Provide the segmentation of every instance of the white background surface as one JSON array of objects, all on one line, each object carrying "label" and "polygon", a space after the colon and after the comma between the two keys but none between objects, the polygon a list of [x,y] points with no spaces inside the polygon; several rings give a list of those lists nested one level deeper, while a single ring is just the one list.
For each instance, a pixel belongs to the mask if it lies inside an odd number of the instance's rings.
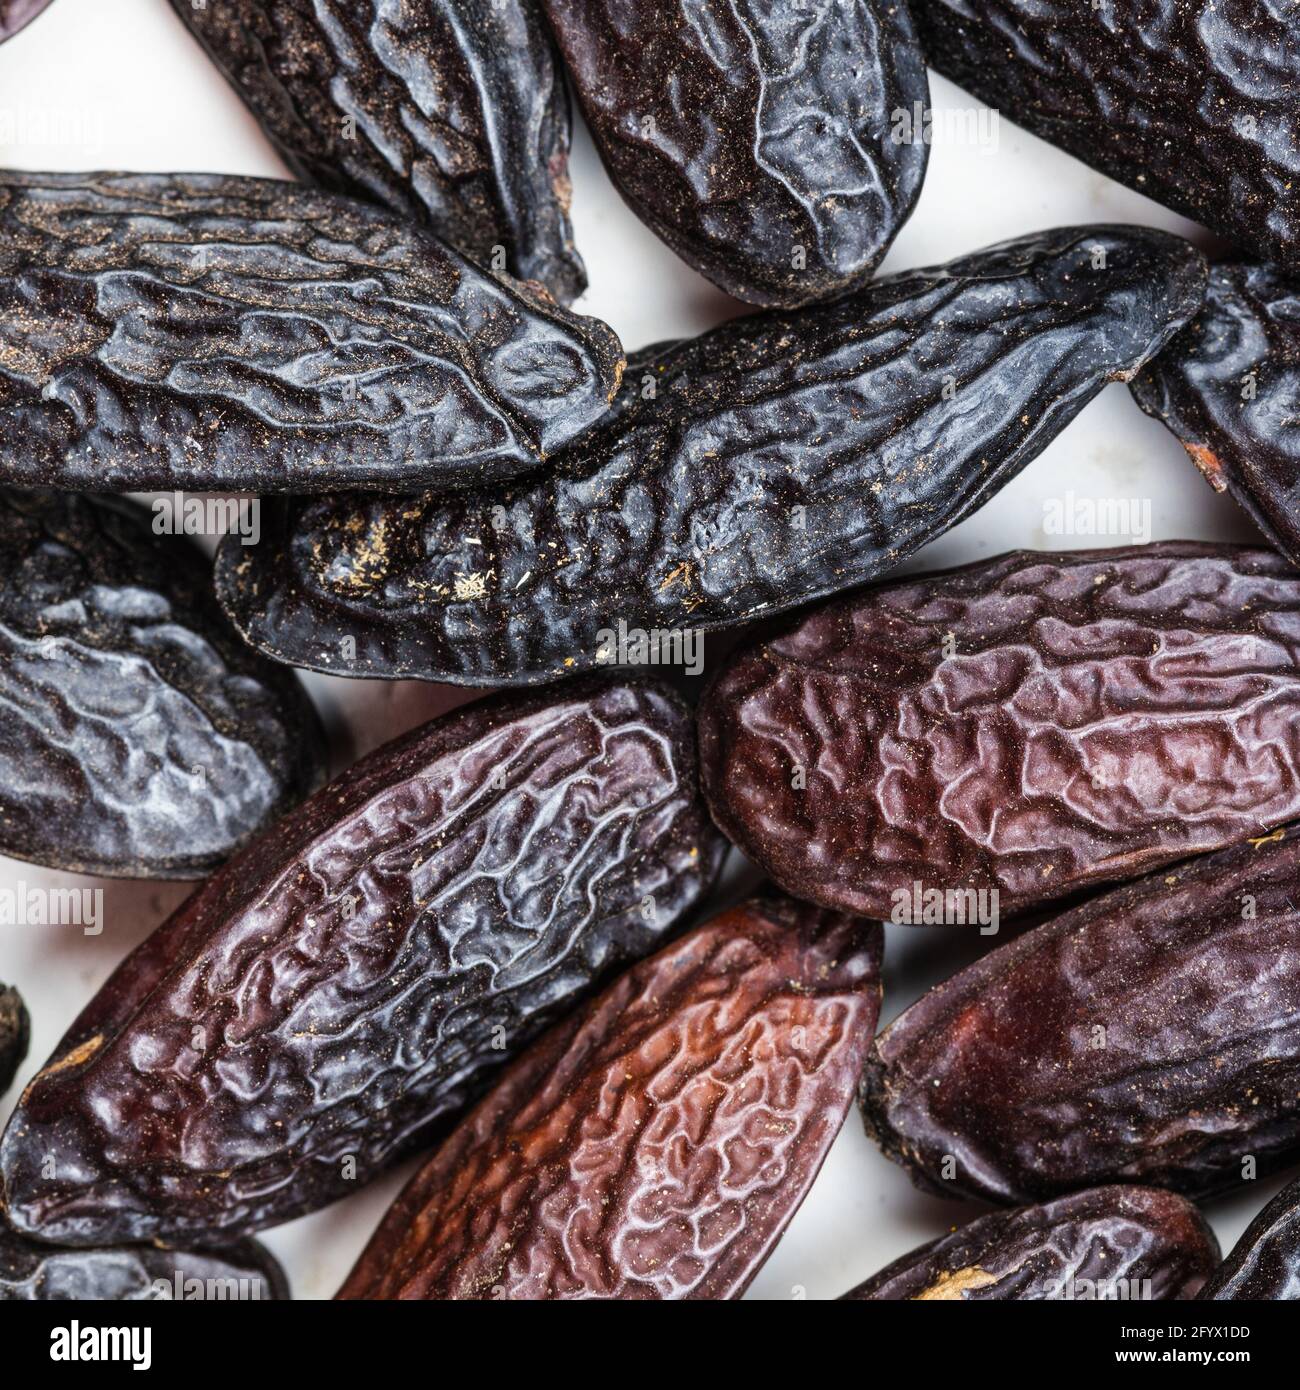
[{"label": "white background surface", "polygon": [[[281,176],[285,172],[258,128],[164,0],[57,0],[44,16],[0,49],[0,165],[29,169],[199,171]],[[1140,413],[1124,387],[1112,386],[1035,462],[978,514],[922,552],[906,569],[934,569],[1021,547],[1048,549],[1131,543],[1128,537],[1056,538],[1043,534],[1044,503],[1065,498],[1129,498],[1151,503],[1152,538],[1257,539],[1244,514],[1204,485],[1170,434]],[[1007,237],[1050,226],[1099,221],[1147,223],[1177,231],[1214,250],[1209,235],[1002,121],[995,149],[936,141],[919,207],[886,260],[883,272],[939,262]],[[833,1298],[910,1248],[975,1215],[975,1206],[924,1197],[867,1141],[853,1112],[813,1191],[750,1292],[753,1298]],[[699,332],[742,308],[692,272],[635,220],[609,184],[584,129],[578,127],[573,161],[574,221],[592,286],[576,307],[610,322],[628,347]],[[103,887],[105,931],[90,939],[74,927],[0,927],[0,980],[20,986],[33,1015],[32,1053],[0,1110],[1,1119],[72,1019],[119,960],[185,897],[185,886],[79,880],[0,858],[0,883]],[[264,1237],[288,1269],[296,1298],[332,1296],[409,1169],[409,1165],[350,1199]],[[312,677],[307,682],[331,729],[336,767],[469,696],[442,687]],[[983,948],[949,931],[889,928],[883,1021]],[[1226,1250],[1283,1180],[1276,1177],[1207,1209]],[[974,106],[965,93],[931,75],[935,112]]]}]

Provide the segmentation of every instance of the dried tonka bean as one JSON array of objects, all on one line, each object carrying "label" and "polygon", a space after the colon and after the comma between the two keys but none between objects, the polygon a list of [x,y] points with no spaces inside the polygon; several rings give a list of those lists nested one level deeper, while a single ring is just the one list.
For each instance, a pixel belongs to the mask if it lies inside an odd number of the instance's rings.
[{"label": "dried tonka bean", "polygon": [[601,323],[571,315],[537,288],[487,275],[421,228],[380,208],[280,181],[203,175],[4,173],[0,184],[0,476],[15,483],[103,491],[176,488],[313,493],[343,487],[396,491],[484,483],[532,469],[600,417],[617,387],[623,357],[615,335]]},{"label": "dried tonka bean", "polygon": [[1206,1300],[1300,1301],[1300,1181],[1287,1187],[1272,1200],[1251,1224],[1231,1252],[1203,1289],[1201,1297]]},{"label": "dried tonka bean", "polygon": [[11,1224],[41,1239],[76,1244],[219,1238],[250,1233],[346,1196],[407,1151],[426,1145],[436,1125],[482,1089],[488,1075],[609,971],[655,947],[708,891],[723,850],[697,796],[690,714],[671,693],[649,685],[589,682],[555,693],[492,699],[456,712],[378,750],[337,779],[211,879],[117,969],[25,1092],[0,1144],[0,1167]]},{"label": "dried tonka bean", "polygon": [[[260,546],[222,549],[217,584],[228,612],[253,644],[283,661],[344,675],[407,676],[474,685],[530,684],[598,665],[620,623],[648,632],[728,627],[867,580],[892,567],[983,504],[1043,449],[1108,380],[1127,377],[1187,319],[1201,300],[1205,263],[1192,247],[1163,233],[1137,228],[1077,228],[1037,234],[935,269],[903,274],[829,306],[737,320],[638,365],[610,420],[569,451],[547,478],[507,491],[391,502],[346,496],[291,504],[266,519]],[[356,659],[339,657],[351,638]]]},{"label": "dried tonka bean", "polygon": [[423,0],[417,5],[365,0],[323,5],[317,0],[226,0],[206,5],[174,0],[172,5],[253,112],[295,175],[322,187],[383,203],[401,215],[428,222],[443,239],[484,265],[541,283],[566,304],[587,284],[569,224],[570,107],[553,42],[532,0]]},{"label": "dried tonka bean", "polygon": [[812,5],[775,5],[747,0],[703,8],[691,0],[543,0],[592,132],[615,184],[634,211],[681,257],[724,290],[755,304],[793,306],[842,294],[867,280],[911,212],[921,187],[929,150],[923,130],[911,124],[929,104],[926,72],[909,10],[903,0],[816,0]]},{"label": "dried tonka bean", "polygon": [[1300,173],[1300,37],[1289,7],[1276,3],[1207,4],[1202,0],[1110,0],[1102,8],[1065,0],[914,0],[925,55],[931,66],[1012,120],[1102,172],[1267,258],[1291,263],[1300,244],[1300,209],[1292,192]]},{"label": "dried tonka bean", "polygon": [[1003,946],[930,991],[881,1034],[864,1071],[861,1098],[867,1129],[924,1190],[1011,1202],[1035,1201],[1109,1182],[1132,1182],[1170,1187],[1195,1197],[1211,1195],[1300,1155],[1300,835],[1275,836],[1200,858],[1096,898]]},{"label": "dried tonka bean", "polygon": [[1183,1300],[1193,1298],[1219,1260],[1219,1243],[1192,1203],[1172,1193],[1143,1187],[1113,1186],[1065,1196],[1047,1204],[990,1213],[906,1255],[843,1296],[842,1301],[892,1301]]},{"label": "dried tonka bean", "polygon": [[206,873],[324,780],[325,740],[313,708],[292,674],[251,652],[230,628],[212,596],[209,564],[186,538],[155,535],[148,512],[129,501],[0,488],[0,853],[74,872],[133,878],[196,878]]},{"label": "dried tonka bean", "polygon": [[1026,551],[884,586],[815,610],[784,633],[735,654],[700,703],[701,764],[710,808],[722,830],[787,890],[827,906],[909,921],[926,892],[996,892],[1000,914],[1010,914],[1264,832],[1300,814],[1300,574],[1272,551],[1186,542],[1057,554]]},{"label": "dried tonka bean", "polygon": [[1300,564],[1300,419],[1295,410],[1300,397],[1300,285],[1269,266],[1236,264],[1211,266],[1206,302],[1200,313],[1134,381],[1130,389],[1141,407],[1175,433],[1211,487],[1234,498],[1281,551]]},{"label": "dried tonka bean", "polygon": [[40,14],[50,4],[52,0],[0,0],[0,42],[12,37]]},{"label": "dried tonka bean", "polygon": [[154,1246],[123,1246],[83,1249],[53,1247],[24,1238],[0,1224],[0,1301],[55,1301],[59,1300],[138,1301],[169,1299],[191,1301],[284,1300],[290,1297],[284,1272],[271,1254],[255,1241],[244,1241],[216,1250],[175,1250]]},{"label": "dried tonka bean", "polygon": [[416,1175],[391,1209],[338,1295],[345,1299],[728,1299],[743,1293],[802,1201],[842,1123],[879,1010],[880,926],[770,896],[726,912],[632,969],[595,1001],[557,1026],[518,1060]]},{"label": "dried tonka bean", "polygon": [[27,1055],[30,1036],[30,1020],[22,998],[16,988],[0,984],[0,1098],[9,1089],[19,1068]]}]

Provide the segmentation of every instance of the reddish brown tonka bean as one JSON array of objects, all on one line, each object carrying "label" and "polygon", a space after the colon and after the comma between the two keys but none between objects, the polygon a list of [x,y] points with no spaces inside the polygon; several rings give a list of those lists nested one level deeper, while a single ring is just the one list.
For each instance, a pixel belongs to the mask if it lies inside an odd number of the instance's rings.
[{"label": "reddish brown tonka bean", "polygon": [[1199,314],[1131,384],[1131,392],[1144,411],[1161,421],[1177,436],[1208,483],[1240,504],[1275,545],[1295,563],[1300,563],[1300,421],[1294,407],[1300,396],[1300,283],[1269,265],[1228,264],[1212,266],[1205,304]]},{"label": "reddish brown tonka bean", "polygon": [[1134,1186],[1109,1186],[1066,1196],[1046,1204],[990,1213],[904,1256],[846,1294],[841,1301],[1009,1301],[1126,1299],[1181,1300],[1193,1298],[1219,1260],[1219,1243],[1192,1203],[1170,1192]]},{"label": "reddish brown tonka bean", "polygon": [[0,1301],[145,1301],[149,1300],[214,1301],[287,1300],[290,1295],[284,1272],[269,1251],[253,1240],[244,1241],[212,1250],[175,1250],[157,1246],[117,1246],[86,1249],[51,1246],[24,1238],[0,1224]]},{"label": "reddish brown tonka bean", "polygon": [[706,6],[687,0],[543,0],[593,135],[615,184],[634,211],[684,260],[732,295],[756,304],[792,306],[843,294],[867,280],[913,209],[925,170],[929,145],[915,117],[929,105],[927,75],[908,6],[901,0],[818,0],[805,6],[745,0]]},{"label": "reddish brown tonka bean", "polygon": [[27,1056],[30,1036],[30,1020],[23,1000],[16,988],[0,984],[0,1098],[10,1088],[19,1067]]},{"label": "reddish brown tonka bean", "polygon": [[0,1142],[0,1166],[9,1221],[22,1232],[69,1245],[226,1239],[287,1220],[347,1195],[406,1151],[427,1145],[434,1127],[484,1088],[488,1075],[611,971],[653,949],[708,891],[723,850],[697,795],[689,713],[671,693],[652,685],[587,681],[556,693],[492,699],[452,713],[378,750],[317,794],[217,874],[119,966],[27,1089]]},{"label": "reddish brown tonka bean", "polygon": [[1210,1195],[1300,1156],[1300,836],[1293,832],[1193,860],[1096,898],[1004,946],[930,991],[879,1035],[864,1071],[860,1097],[867,1130],[924,1190],[1009,1202],[1034,1201],[1114,1181],[1160,1185],[1196,1196]]},{"label": "reddish brown tonka bean", "polygon": [[1149,546],[1062,554],[1026,552],[883,586],[816,610],[776,638],[741,651],[721,672],[700,705],[700,748],[706,793],[717,824],[786,890],[827,906],[903,921],[916,891],[997,891],[1003,916],[1265,832],[1300,814],[1300,574],[1272,551],[1169,541]]},{"label": "reddish brown tonka bean", "polygon": [[171,0],[174,8],[243,98],[296,176],[330,189],[383,203],[404,216],[427,221],[442,238],[479,262],[545,285],[566,304],[584,289],[587,280],[568,225],[570,108],[557,56],[534,0],[422,0],[416,5],[367,0],[323,4],[318,0]]},{"label": "reddish brown tonka bean", "polygon": [[1275,1197],[1251,1224],[1228,1256],[1202,1290],[1201,1299],[1216,1301],[1252,1300],[1257,1301],[1300,1301],[1300,1182],[1294,1182]]},{"label": "reddish brown tonka bean", "polygon": [[916,0],[914,7],[928,64],[1007,117],[1104,173],[1229,238],[1263,258],[1293,264],[1300,244],[1300,210],[1293,192],[1300,178],[1300,40],[1291,6],[1270,0],[1105,0],[1104,4],[1065,0]]},{"label": "reddish brown tonka bean", "polygon": [[605,324],[564,311],[543,288],[484,272],[418,224],[367,203],[283,181],[211,175],[23,173],[0,173],[0,308],[6,327],[0,359],[0,480],[17,485],[109,491],[169,489],[326,493],[339,488],[395,492],[485,484],[535,469],[605,414],[625,365],[618,339]]},{"label": "reddish brown tonka bean", "polygon": [[879,926],[770,896],[726,912],[634,968],[584,1009],[553,1029],[509,1069],[400,1195],[338,1295],[345,1299],[723,1299],[741,1296],[809,1189],[841,1124],[878,1014],[882,933]]},{"label": "reddish brown tonka bean", "polygon": [[0,42],[9,39],[22,29],[46,9],[53,0],[0,0]]},{"label": "reddish brown tonka bean", "polygon": [[611,634],[630,628],[676,636],[766,617],[878,577],[984,504],[1031,461],[1108,382],[1128,379],[1200,307],[1205,261],[1188,243],[1145,227],[1074,227],[1032,234],[935,267],[888,277],[834,303],[737,319],[638,362],[612,412],[544,475],[511,489],[397,499],[352,495],[296,500],[265,515],[260,545],[222,544],[216,584],[226,610],[250,643],[280,661],[346,676],[411,677],[470,685],[531,685],[601,666],[612,650]]}]

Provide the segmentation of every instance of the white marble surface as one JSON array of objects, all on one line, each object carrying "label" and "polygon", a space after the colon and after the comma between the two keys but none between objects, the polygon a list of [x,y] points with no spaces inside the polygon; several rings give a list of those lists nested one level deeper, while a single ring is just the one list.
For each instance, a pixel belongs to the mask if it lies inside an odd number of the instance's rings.
[{"label": "white marble surface", "polygon": [[[49,12],[0,50],[0,159],[11,168],[209,171],[269,176],[285,172],[256,126],[163,0],[56,0]],[[1202,483],[1171,436],[1137,410],[1124,387],[1111,386],[1034,463],[983,510],[914,558],[908,569],[925,569],[961,563],[1016,547],[1054,548],[1128,543],[1127,538],[1051,537],[1043,530],[1048,503],[1118,497],[1150,504],[1151,538],[1252,539],[1245,517]],[[944,137],[944,113],[974,107],[965,95],[941,79],[931,79],[939,130],[919,207],[886,260],[885,271],[937,262],[1034,229],[1083,222],[1140,222],[1180,231],[1212,250],[1207,234],[1002,121],[994,145],[981,147]],[[852,1114],[811,1194],[751,1291],[751,1298],[829,1298],[972,1213],[974,1208],[921,1196],[875,1149]],[[578,307],[609,321],[629,347],[700,331],[739,310],[657,241],[625,208],[603,173],[584,129],[577,132],[573,172],[575,223],[592,284]],[[103,887],[106,929],[93,939],[70,927],[0,927],[0,980],[19,984],[35,1018],[33,1044],[19,1087],[52,1050],[64,1028],[118,961],[186,895],[184,886],[82,881],[0,859],[0,883]],[[401,1171],[343,1203],[270,1233],[266,1239],[285,1263],[298,1297],[324,1298],[334,1291],[402,1180]],[[310,677],[309,685],[330,724],[340,765],[466,697],[447,688]],[[886,1019],[979,950],[948,935],[891,928],[886,965]],[[1226,1249],[1281,1182],[1275,1178],[1208,1209]],[[19,1086],[0,1105],[6,1117]]]}]

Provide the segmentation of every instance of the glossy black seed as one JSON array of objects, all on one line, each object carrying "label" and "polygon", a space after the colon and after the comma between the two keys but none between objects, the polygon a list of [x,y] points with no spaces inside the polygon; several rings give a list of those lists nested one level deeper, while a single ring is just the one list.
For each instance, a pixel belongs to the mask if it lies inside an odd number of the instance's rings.
[{"label": "glossy black seed", "polygon": [[325,188],[380,202],[407,217],[427,222],[439,236],[483,265],[542,283],[564,304],[581,294],[587,281],[569,223],[570,106],[555,48],[534,0],[421,0],[417,5],[364,0],[325,5],[316,0],[171,0],[175,8],[259,120],[287,164],[301,178]]},{"label": "glossy black seed", "polygon": [[1134,380],[1130,391],[1144,411],[1161,421],[1180,439],[1197,468],[1215,490],[1233,497],[1291,562],[1300,564],[1300,336],[1300,283],[1273,266],[1232,262],[1211,267],[1204,308]]},{"label": "glossy black seed", "polygon": [[261,651],[298,665],[351,676],[414,677],[474,685],[538,683],[600,664],[619,628],[674,634],[737,625],[873,579],[977,509],[1030,462],[1109,381],[1127,379],[1192,315],[1202,299],[1205,269],[1200,253],[1178,238],[1143,228],[1084,227],[1037,233],[932,269],[904,273],[831,304],[737,320],[637,364],[611,417],[558,459],[551,474],[515,487],[397,501],[350,496],[295,502],[269,516],[259,547],[224,546],[218,560],[217,590],[237,626]]},{"label": "glossy black seed", "polygon": [[728,292],[753,304],[790,307],[841,295],[865,283],[913,209],[929,155],[923,116],[929,100],[925,67],[906,0],[819,0],[799,4],[749,0],[702,6],[691,0],[543,0],[590,127],[615,184],[636,213],[682,258]]},{"label": "glossy black seed", "polygon": [[318,492],[345,487],[394,492],[485,483],[535,469],[603,416],[620,380],[624,357],[616,337],[604,324],[565,311],[541,288],[483,272],[427,230],[382,208],[286,182],[207,175],[7,173],[0,185],[0,481],[106,492],[181,488],[257,492]]},{"label": "glossy black seed", "polygon": [[126,500],[0,488],[0,853],[69,871],[132,878],[195,878],[208,872],[324,780],[326,743],[315,712],[293,674],[249,650],[225,620],[212,595],[209,566],[196,546],[183,536],[158,535],[146,509]]},{"label": "glossy black seed", "polygon": [[1293,265],[1300,235],[1300,31],[1288,5],[1273,3],[1203,3],[1198,0],[1109,0],[1092,4],[1071,0],[912,0],[929,64],[1005,116],[1119,181],[1205,225],[1261,257]]}]

